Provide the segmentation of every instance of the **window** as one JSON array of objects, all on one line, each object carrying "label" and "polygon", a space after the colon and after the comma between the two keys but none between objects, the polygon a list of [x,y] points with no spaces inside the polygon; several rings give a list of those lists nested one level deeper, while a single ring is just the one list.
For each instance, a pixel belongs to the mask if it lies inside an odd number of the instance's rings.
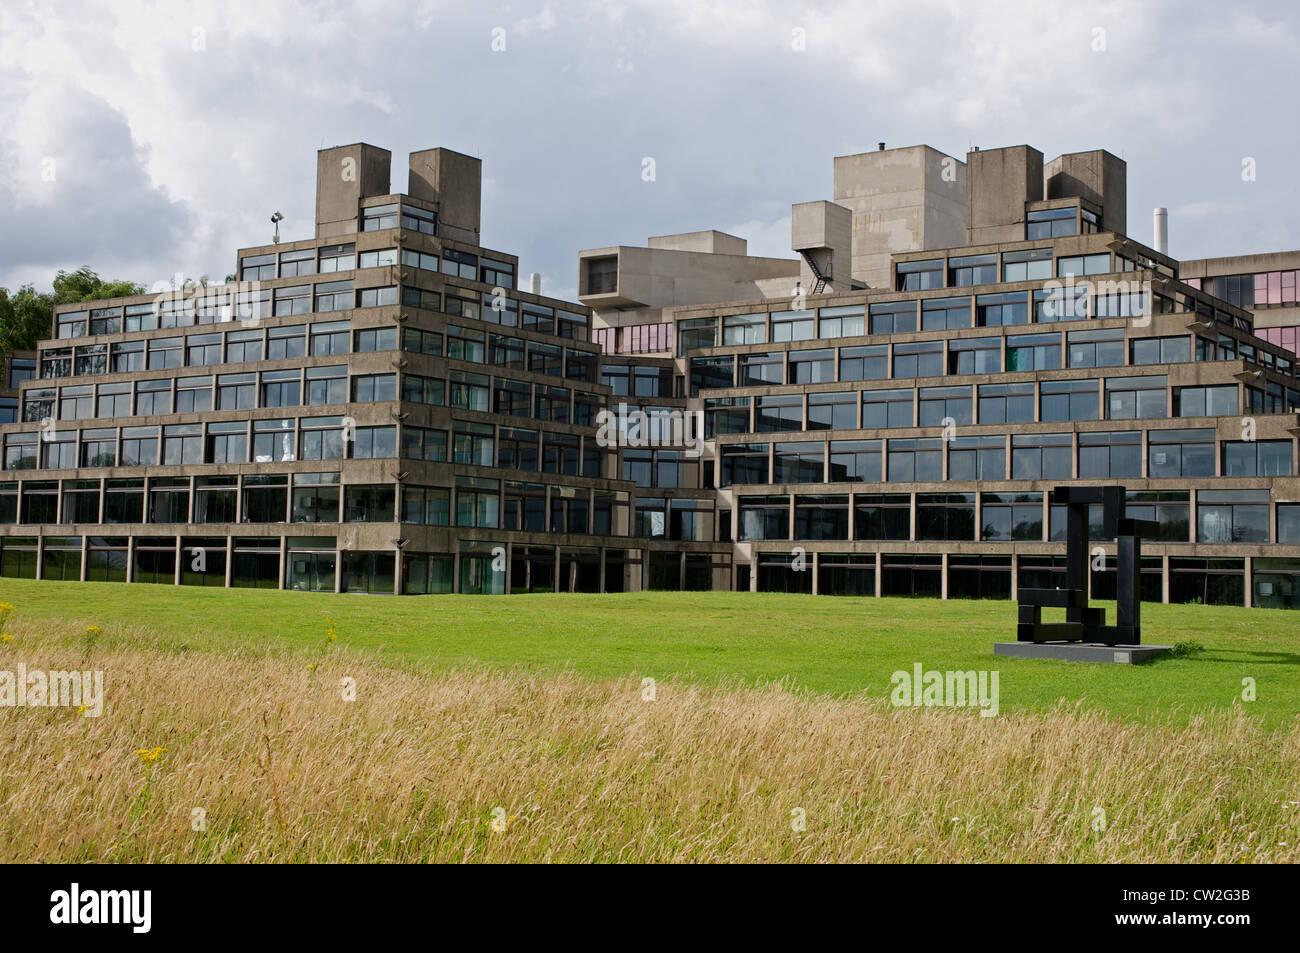
[{"label": "window", "polygon": [[606,257],[585,259],[586,288],[585,293],[589,295],[614,293],[617,288],[617,273],[618,259],[615,255]]},{"label": "window", "polygon": [[494,429],[492,425],[462,421],[454,421],[452,431],[452,461],[459,464],[487,467],[493,466],[495,460],[494,449]]},{"label": "window", "polygon": [[339,473],[297,473],[292,476],[291,522],[334,523],[339,521],[340,501]]},{"label": "window", "polygon": [[870,305],[870,333],[874,335],[914,332],[917,328],[917,301],[909,300],[874,304]]},{"label": "window", "polygon": [[353,378],[353,401],[366,403],[371,402],[380,402],[396,400],[396,374],[382,374],[380,375],[360,375]]},{"label": "window", "polygon": [[445,405],[445,395],[446,383],[444,379],[411,374],[404,374],[402,378],[402,400],[437,406]]},{"label": "window", "polygon": [[412,328],[404,328],[402,335],[402,347],[404,351],[436,356],[440,356],[443,350],[442,345],[442,333],[436,332],[424,331]]},{"label": "window", "polygon": [[1080,479],[1141,478],[1141,431],[1092,431],[1078,433],[1078,475]]},{"label": "window", "polygon": [[94,335],[119,333],[122,329],[122,307],[117,307],[92,309],[90,313],[89,334]]},{"label": "window", "polygon": [[888,440],[887,451],[887,477],[890,482],[942,482],[942,442],[940,438],[896,439]]},{"label": "window", "polygon": [[1111,269],[1110,254],[1104,253],[1081,256],[1069,256],[1058,259],[1057,268],[1057,277],[1063,277],[1072,276],[1076,278],[1095,275],[1102,275],[1110,273]]},{"label": "window", "polygon": [[539,420],[547,420],[564,423],[568,423],[570,414],[570,392],[567,388],[539,385],[534,388],[534,417]]},{"label": "window", "polygon": [[1006,438],[1000,434],[986,436],[954,437],[948,441],[948,481],[1002,480],[1006,478],[1005,454],[1006,448]]},{"label": "window", "polygon": [[967,425],[972,423],[972,389],[968,386],[956,387],[924,387],[918,389],[918,426],[946,426],[945,421],[950,419],[958,425]]},{"label": "window", "polygon": [[997,336],[982,337],[950,340],[948,348],[948,373],[952,375],[987,374],[1001,372],[1002,338]]},{"label": "window", "polygon": [[316,253],[315,249],[311,248],[297,251],[287,251],[280,253],[280,277],[284,278],[300,276],[308,276],[314,274]]},{"label": "window", "polygon": [[352,270],[356,267],[355,250],[355,243],[347,243],[320,247],[319,253],[319,270],[320,274],[326,274]]},{"label": "window", "polygon": [[485,256],[480,261],[480,271],[479,280],[490,285],[497,286],[507,289],[513,289],[515,284],[515,266],[511,263],[491,259]]},{"label": "window", "polygon": [[72,348],[51,348],[40,351],[40,377],[43,379],[72,376]]},{"label": "window", "polygon": [[581,461],[578,436],[545,432],[543,436],[542,465],[543,472],[552,473],[562,473],[568,475],[579,475]]},{"label": "window", "polygon": [[22,419],[26,422],[41,422],[54,417],[54,413],[57,391],[54,387],[53,388],[29,389],[23,393],[23,410]]},{"label": "window", "polygon": [[756,352],[740,356],[740,386],[772,384],[784,384],[784,352],[776,352]]},{"label": "window", "polygon": [[96,345],[80,346],[75,349],[75,375],[84,376],[107,373],[107,345]]},{"label": "window", "polygon": [[1040,385],[1040,421],[1070,421],[1098,419],[1099,400],[1097,379],[1042,381]]},{"label": "window", "polygon": [[524,339],[500,334],[493,333],[488,336],[488,363],[498,367],[520,370],[525,369],[526,355],[526,345]]},{"label": "window", "polygon": [[920,342],[894,344],[893,373],[894,378],[911,378],[938,377],[943,375],[943,343],[939,341]]},{"label": "window", "polygon": [[484,351],[485,335],[483,331],[447,324],[446,329],[447,339],[446,343],[447,357],[468,362],[484,363]]},{"label": "window", "polygon": [[535,471],[539,470],[539,431],[507,427],[500,427],[497,443],[497,459],[496,466],[508,469]]},{"label": "window", "polygon": [[144,371],[144,341],[126,341],[113,346],[109,353],[109,367],[115,375],[132,371]]},{"label": "window", "polygon": [[105,488],[102,519],[105,524],[143,523],[144,479],[110,479],[105,481]]},{"label": "window", "polygon": [[94,405],[93,388],[90,384],[81,386],[65,387],[59,388],[59,420],[88,419],[94,417]]},{"label": "window", "polygon": [[240,280],[245,282],[276,279],[276,257],[273,253],[242,258],[240,262]]},{"label": "window", "polygon": [[450,390],[449,405],[454,408],[486,412],[490,410],[491,401],[490,378],[485,375],[456,371],[452,371],[449,376]]},{"label": "window", "polygon": [[1185,335],[1172,337],[1136,339],[1130,342],[1131,364],[1137,365],[1182,363],[1191,361],[1191,351],[1189,338]]},{"label": "window", "polygon": [[124,330],[128,332],[146,330],[154,330],[157,326],[157,317],[152,303],[128,305],[124,307]]},{"label": "window", "polygon": [[303,314],[311,312],[311,285],[300,285],[298,286],[281,287],[274,290],[274,303],[273,314],[277,316]]},{"label": "window", "polygon": [[723,326],[723,345],[761,344],[767,342],[767,313],[749,313],[741,314],[725,315],[722,320]]},{"label": "window", "polygon": [[980,424],[1033,422],[1035,417],[1034,410],[1034,384],[1029,382],[1007,384],[979,385],[978,392]]},{"label": "window", "polygon": [[396,265],[398,260],[396,248],[384,249],[367,251],[360,254],[358,260],[358,267],[364,269],[391,266]]},{"label": "window", "polygon": [[913,391],[909,389],[864,391],[862,395],[862,429],[908,428],[913,426]]},{"label": "window", "polygon": [[396,286],[384,286],[386,287],[364,288],[356,291],[356,305],[361,308],[385,306],[393,306],[398,304],[398,291]]},{"label": "window", "polygon": [[250,409],[256,405],[256,373],[251,373],[221,375],[217,377],[217,410]]},{"label": "window", "polygon": [[1278,504],[1277,509],[1277,543],[1294,544],[1300,543],[1300,504]]},{"label": "window", "polygon": [[769,483],[769,444],[725,444],[720,448],[721,470],[721,486]]},{"label": "window", "polygon": [[790,535],[790,497],[786,495],[768,495],[764,496],[741,496],[738,500],[738,539],[742,541],[753,540],[788,540]]},{"label": "window", "polygon": [[794,538],[802,540],[847,540],[849,536],[849,495],[798,495],[794,497],[795,511]]},{"label": "window", "polygon": [[563,377],[563,350],[560,346],[533,342],[528,351],[528,370],[532,372],[550,376]]},{"label": "window", "polygon": [[1032,294],[1034,305],[1034,322],[1039,323],[1050,323],[1064,321],[1084,320],[1088,318],[1088,284],[1080,284],[1034,290]]},{"label": "window", "polygon": [[807,430],[849,430],[856,429],[858,425],[858,410],[859,398],[857,392],[826,393],[808,394],[808,411]]},{"label": "window", "polygon": [[857,346],[840,348],[839,380],[844,381],[877,380],[887,379],[889,375],[888,345]]},{"label": "window", "polygon": [[214,365],[222,363],[222,335],[218,333],[189,335],[185,340],[186,362],[187,366],[199,366]]},{"label": "window", "polygon": [[277,407],[296,406],[300,404],[300,370],[295,369],[280,371],[266,371],[261,374],[261,394],[260,407]]},{"label": "window", "polygon": [[684,356],[688,351],[719,346],[718,318],[714,317],[709,318],[682,320],[677,323],[676,331],[678,356]]},{"label": "window", "polygon": [[343,421],[342,417],[317,417],[299,419],[299,460],[340,460],[344,458],[344,444]]},{"label": "window", "polygon": [[348,353],[350,338],[350,322],[323,322],[310,325],[309,329],[310,341],[310,355],[315,356],[329,356]]},{"label": "window", "polygon": [[833,349],[821,349],[817,350],[790,350],[789,355],[789,367],[790,383],[796,384],[821,383],[835,381],[835,353]]},{"label": "window", "polygon": [[1222,445],[1223,461],[1221,475],[1228,477],[1288,476],[1293,474],[1291,453],[1293,443],[1289,440],[1261,440],[1257,441],[1225,441]]},{"label": "window", "polygon": [[322,405],[343,404],[347,402],[347,394],[346,365],[320,366],[306,368],[307,405]]},{"label": "window", "polygon": [[41,467],[45,469],[72,469],[76,467],[76,431],[61,431],[42,434],[41,447]]},{"label": "window", "polygon": [[719,434],[745,433],[750,431],[749,416],[750,397],[728,397],[726,398],[706,399],[704,403],[705,425],[705,439],[712,439]]},{"label": "window", "polygon": [[[555,311],[551,307],[523,301],[520,306],[522,314],[522,328],[548,334],[553,333],[555,325]],[[671,324],[640,326],[646,332],[637,336],[634,329],[627,329],[633,332],[629,350],[657,350],[669,348],[668,337],[671,332]]]},{"label": "window", "polygon": [[401,454],[402,458],[438,462],[442,462],[448,460],[448,436],[445,430],[429,429],[403,425],[401,436]]},{"label": "window", "polygon": [[1026,371],[1059,369],[1061,365],[1061,349],[1060,338],[1058,334],[1007,335],[1007,371]]},{"label": "window", "polygon": [[[1094,318],[1132,317],[1150,314],[1145,292],[1139,292],[1096,294],[1092,311]],[[1099,288],[1111,283],[1101,282]]]},{"label": "window", "polygon": [[943,287],[944,269],[944,260],[940,258],[896,263],[896,291],[929,290]]},{"label": "window", "polygon": [[361,353],[397,350],[397,329],[393,327],[359,329],[355,334],[355,351]]},{"label": "window", "polygon": [[441,296],[438,292],[426,290],[407,285],[402,287],[402,304],[432,311],[441,310]]},{"label": "window", "polygon": [[127,427],[122,429],[120,466],[149,466],[157,464],[159,459],[159,427]]},{"label": "window", "polygon": [[4,470],[23,470],[36,469],[38,458],[39,433],[11,433],[5,436],[4,441],[5,449]]},{"label": "window", "polygon": [[1234,415],[1238,413],[1238,387],[1234,384],[1230,385],[1198,387],[1177,387],[1173,389],[1174,417],[1202,417],[1226,415]]},{"label": "window", "polygon": [[402,522],[425,525],[446,526],[450,525],[450,490],[438,487],[404,486],[402,490]]},{"label": "window", "polygon": [[701,389],[729,388],[734,386],[735,366],[735,355],[715,357],[694,357],[690,359],[690,397],[696,397]]},{"label": "window", "polygon": [[1009,282],[1048,279],[1052,277],[1052,262],[1053,254],[1051,248],[1038,248],[1004,253],[1002,257],[1003,265],[1003,282]]},{"label": "window", "polygon": [[1067,480],[1072,478],[1072,466],[1073,446],[1071,435],[1067,433],[1057,434],[1032,434],[1012,435],[1012,468],[1011,479],[1016,480],[1030,479]]},{"label": "window", "polygon": [[183,360],[182,342],[180,338],[158,338],[150,341],[148,347],[148,366],[149,370],[178,368],[182,366]]},{"label": "window", "polygon": [[1093,367],[1122,365],[1124,361],[1124,330],[1118,329],[1102,329],[1068,332],[1067,337],[1067,349],[1069,357],[1068,367]]},{"label": "window", "polygon": [[908,494],[855,494],[853,498],[854,510],[854,538],[858,540],[885,540],[902,541],[911,539],[910,517],[911,501]]},{"label": "window", "polygon": [[1269,489],[1233,489],[1228,490],[1198,490],[1197,495],[1197,541],[1205,543],[1269,543]]},{"label": "window", "polygon": [[1032,240],[1070,236],[1077,234],[1077,211],[1075,207],[1029,211],[1026,216],[1026,226],[1025,239]]},{"label": "window", "polygon": [[207,425],[207,446],[206,463],[243,463],[248,461],[248,424],[242,420],[231,422],[212,422]]},{"label": "window", "polygon": [[988,541],[1041,541],[1043,537],[1043,493],[983,493],[981,497],[981,539]]},{"label": "window", "polygon": [[243,492],[242,523],[286,523],[288,494],[288,476],[283,474],[248,474],[243,479]]},{"label": "window", "polygon": [[455,492],[456,526],[470,527],[493,528],[497,527],[499,520],[500,480],[463,476],[457,476]]},{"label": "window", "polygon": [[953,257],[948,260],[948,287],[956,287],[989,284],[998,282],[996,253],[969,256]]},{"label": "window", "polygon": [[1152,430],[1148,432],[1148,477],[1153,479],[1168,477],[1202,477],[1215,475],[1214,429],[1179,429],[1175,430]]},{"label": "window", "polygon": [[846,441],[830,441],[828,482],[880,482],[882,478],[883,449],[881,440],[844,440]]},{"label": "window", "polygon": [[96,416],[106,418],[124,416],[130,416],[132,403],[130,383],[99,384],[97,399],[97,411]]},{"label": "window", "polygon": [[429,235],[437,235],[437,213],[418,208],[404,203],[401,208],[401,227]]},{"label": "window", "polygon": [[824,481],[825,443],[807,441],[805,442],[777,443],[773,445],[773,484],[820,483]]},{"label": "window", "polygon": [[803,430],[803,398],[801,394],[772,394],[765,397],[755,398],[754,429],[761,433],[774,432],[774,430]]},{"label": "window", "polygon": [[985,327],[1019,325],[1027,324],[1029,320],[1028,295],[1024,292],[981,295],[976,296],[976,326]]},{"label": "window", "polygon": [[384,230],[397,227],[398,223],[398,206],[394,203],[363,208],[361,231],[373,231]]},{"label": "window", "polygon": [[929,299],[922,301],[921,320],[921,330],[939,330],[971,327],[971,297],[952,297],[950,298]]},{"label": "window", "polygon": [[80,465],[84,467],[109,467],[117,465],[117,430],[109,427],[108,429],[82,430],[80,435],[81,443],[81,452]]},{"label": "window", "polygon": [[1163,375],[1117,378],[1108,378],[1105,383],[1109,419],[1163,418],[1167,415],[1166,406],[1167,377]]},{"label": "window", "polygon": [[525,417],[531,416],[531,385],[525,382],[504,378],[493,378],[492,412],[508,416]]},{"label": "window", "polygon": [[262,360],[262,332],[258,330],[233,332],[227,333],[227,363],[253,362]]},{"label": "window", "polygon": [[821,339],[863,336],[866,332],[865,306],[861,305],[849,305],[847,306],[826,307],[819,310],[818,335]]},{"label": "window", "polygon": [[135,413],[139,416],[146,416],[167,414],[171,412],[171,390],[172,382],[170,378],[137,381],[136,389],[136,398]]},{"label": "window", "polygon": [[960,541],[975,539],[975,494],[918,494],[916,506],[916,540],[937,540]]},{"label": "window", "polygon": [[254,443],[253,448],[253,462],[260,463],[293,461],[295,457],[295,422],[292,418],[280,419],[271,419],[253,420]]},{"label": "window", "polygon": [[773,343],[806,340],[815,338],[815,312],[811,310],[785,310],[771,313],[771,339]]},{"label": "window", "polygon": [[213,377],[209,376],[187,377],[178,378],[176,382],[176,413],[187,413],[206,412],[212,410],[212,393]]},{"label": "window", "polygon": [[[353,283],[349,280],[322,282],[315,285],[315,312],[322,313],[348,310],[353,307],[354,300],[353,293]],[[280,292],[277,290],[277,314],[281,313],[279,309]],[[288,313],[302,313],[298,309]]]},{"label": "window", "polygon": [[[100,480],[67,480],[63,481],[62,524],[88,523],[94,524],[100,522]],[[50,546],[52,538],[46,536],[46,547]],[[75,581],[78,577],[78,573],[71,578]]]},{"label": "window", "polygon": [[162,463],[167,466],[198,464],[203,462],[202,424],[168,425],[163,428],[162,455]]}]

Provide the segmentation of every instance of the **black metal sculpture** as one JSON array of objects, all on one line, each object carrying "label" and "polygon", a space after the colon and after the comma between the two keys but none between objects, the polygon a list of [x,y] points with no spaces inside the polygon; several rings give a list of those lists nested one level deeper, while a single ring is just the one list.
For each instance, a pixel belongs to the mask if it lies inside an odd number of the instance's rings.
[{"label": "black metal sculpture", "polygon": [[[1066,587],[1051,589],[1019,589],[1017,639],[1021,642],[1092,642],[1110,645],[1140,645],[1140,586],[1141,536],[1155,536],[1159,525],[1151,521],[1131,519],[1125,516],[1126,489],[1122,486],[1058,486],[1052,490],[1051,503],[1067,506],[1067,554]],[[1088,577],[1090,565],[1089,505],[1102,505],[1102,523],[1104,536],[1115,540],[1117,549],[1117,616],[1115,625],[1105,625],[1105,610],[1088,606]],[[1041,615],[1043,608],[1065,608],[1065,623],[1043,623]]]}]

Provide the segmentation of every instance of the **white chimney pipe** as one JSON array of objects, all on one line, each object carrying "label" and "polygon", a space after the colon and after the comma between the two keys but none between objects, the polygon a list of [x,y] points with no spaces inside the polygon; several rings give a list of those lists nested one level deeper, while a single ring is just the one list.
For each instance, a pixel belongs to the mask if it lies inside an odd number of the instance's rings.
[{"label": "white chimney pipe", "polygon": [[1168,208],[1159,207],[1154,209],[1153,214],[1154,250],[1162,254],[1168,254]]},{"label": "white chimney pipe", "polygon": [[541,277],[540,273],[530,273],[529,280],[529,290],[531,294],[537,295],[541,295]]}]

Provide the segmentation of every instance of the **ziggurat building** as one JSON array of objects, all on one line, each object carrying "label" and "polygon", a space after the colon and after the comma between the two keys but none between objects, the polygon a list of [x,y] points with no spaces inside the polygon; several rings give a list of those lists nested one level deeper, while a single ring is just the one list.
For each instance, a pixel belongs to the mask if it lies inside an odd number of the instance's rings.
[{"label": "ziggurat building", "polygon": [[[1013,598],[1018,587],[1063,585],[1065,521],[1049,496],[1062,483],[1124,484],[1130,515],[1159,523],[1159,537],[1143,541],[1143,599],[1300,608],[1300,387],[1296,364],[1298,253],[1180,262],[1127,236],[1125,163],[1102,150],[1051,159],[1028,146],[970,152],[964,162],[924,146],[836,158],[834,199],[792,206],[792,259],[748,256],[745,240],[711,230],[579,252],[579,304],[543,297],[535,280],[520,287],[517,257],[480,245],[480,160],[439,148],[411,154],[408,192],[391,192],[389,151],[358,143],[319,152],[315,238],[239,250],[235,280],[217,287],[61,306],[36,354],[8,354],[0,400],[0,576],[403,594],[733,589],[857,595]],[[1091,583],[1096,599],[1114,593],[1114,547],[1103,542]]]}]

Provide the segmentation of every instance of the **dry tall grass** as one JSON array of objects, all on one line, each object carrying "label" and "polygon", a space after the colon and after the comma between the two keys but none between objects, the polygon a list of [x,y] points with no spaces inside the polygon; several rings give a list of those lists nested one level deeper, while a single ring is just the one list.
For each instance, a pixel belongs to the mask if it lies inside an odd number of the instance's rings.
[{"label": "dry tall grass", "polygon": [[[126,637],[87,646],[32,629],[0,648],[0,668],[104,669],[108,706],[97,720],[68,709],[0,709],[0,861],[264,862],[269,861],[1296,861],[1300,816],[1297,768],[1300,726],[1270,734],[1246,717],[1221,715],[1180,727],[1143,727],[1073,710],[979,718],[973,712],[894,710],[878,702],[835,700],[771,689],[710,689],[660,682],[655,701],[644,701],[639,681],[596,683],[573,677],[392,667],[333,648],[311,658],[180,652]],[[340,679],[356,678],[356,701],[343,701]],[[167,750],[150,766],[136,751],[157,746]],[[194,808],[205,810],[206,830],[194,830]]]}]

